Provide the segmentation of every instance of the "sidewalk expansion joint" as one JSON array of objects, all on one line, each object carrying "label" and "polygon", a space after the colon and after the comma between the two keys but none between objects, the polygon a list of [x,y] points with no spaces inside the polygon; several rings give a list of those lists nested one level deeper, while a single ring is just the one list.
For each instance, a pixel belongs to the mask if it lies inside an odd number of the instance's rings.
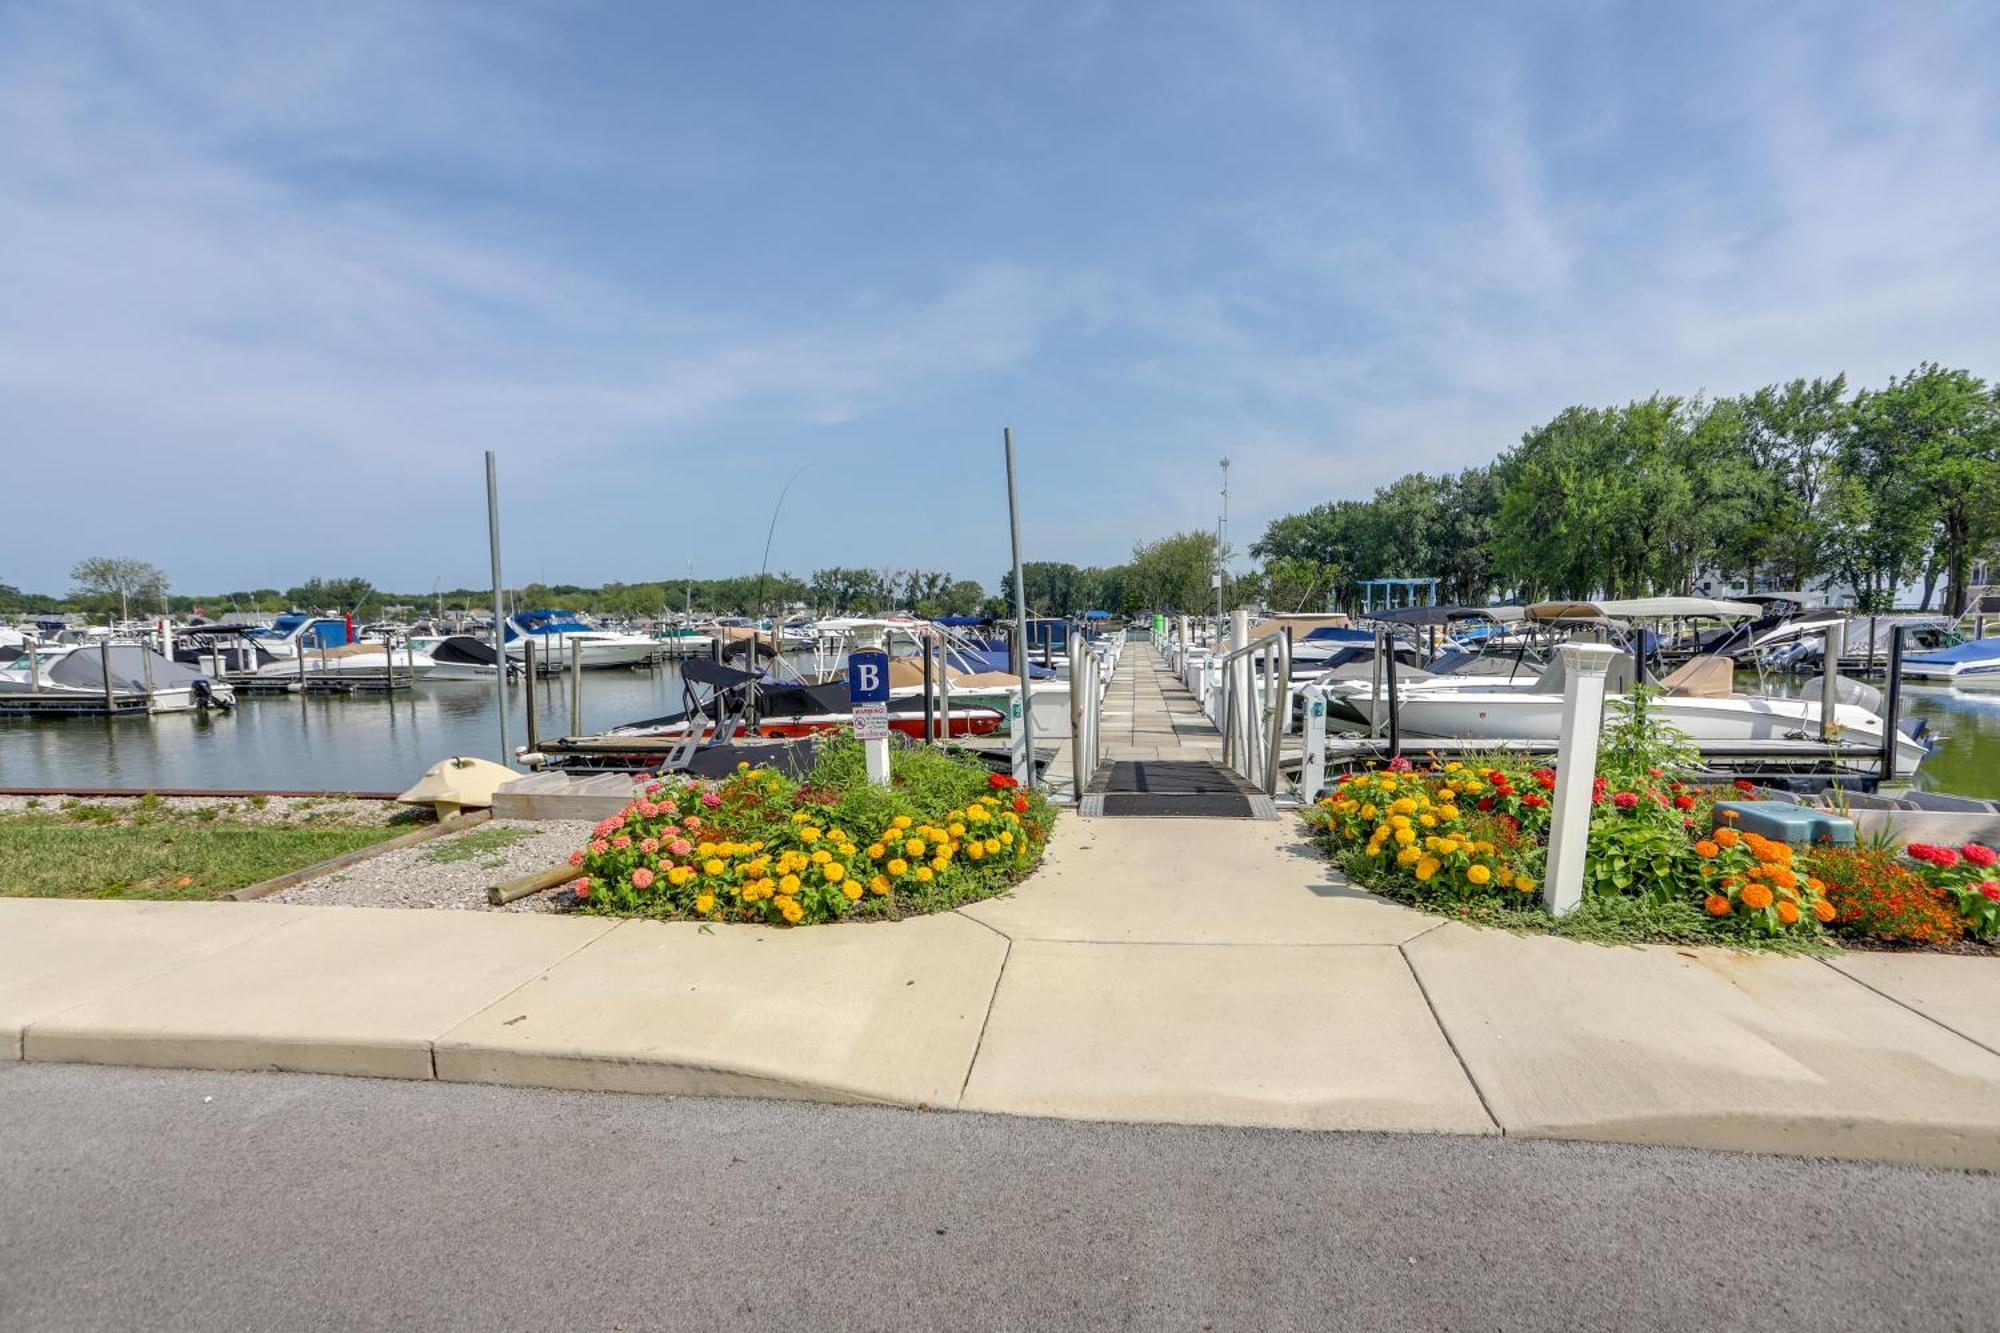
[{"label": "sidewalk expansion joint", "polygon": [[962,907],[951,909],[951,914],[978,925],[1011,943],[1015,937],[980,919],[967,914]]},{"label": "sidewalk expansion joint", "polygon": [[1436,1025],[1478,1100],[1484,1113],[1499,1135],[1506,1136],[1508,1131],[1495,1114],[1485,1092],[1472,1072],[1442,1016],[1431,997],[1420,973],[1407,953],[1404,945],[1397,945],[1397,950],[1424,999]]},{"label": "sidewalk expansion joint", "polygon": [[1954,1027],[1933,1015],[1905,1001],[1834,965],[1832,960],[1820,957],[1819,962],[1838,975],[1950,1033],[1954,1036],[1996,1056],[2000,1056],[2000,1050]]},{"label": "sidewalk expansion joint", "polygon": [[437,1081],[436,1042],[485,1011],[501,1004],[536,982],[547,978],[549,974],[580,953],[625,926],[635,924],[634,919],[614,919],[609,926],[549,963],[545,968],[445,1026],[441,1031],[426,1042],[430,1060],[432,1081]]},{"label": "sidewalk expansion joint", "polygon": [[1012,938],[1002,937],[1007,939],[1001,964],[997,971],[974,1049],[962,1081],[956,1105],[962,1107],[965,1094],[983,1048],[984,1041],[1004,978],[1007,965],[1011,958]]},{"label": "sidewalk expansion joint", "polygon": [[1187,948],[1296,949],[1400,949],[1403,942],[1391,940],[1373,941],[1360,940],[1316,941],[1283,940],[1255,941],[1124,939],[1075,938],[1063,936],[1007,935],[1009,941],[1084,946]]}]

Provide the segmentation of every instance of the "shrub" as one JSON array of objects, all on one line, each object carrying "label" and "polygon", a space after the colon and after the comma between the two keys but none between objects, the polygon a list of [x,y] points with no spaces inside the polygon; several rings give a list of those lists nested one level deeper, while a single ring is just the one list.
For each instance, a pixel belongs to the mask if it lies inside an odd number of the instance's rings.
[{"label": "shrub", "polygon": [[1949,896],[1885,850],[1821,846],[1808,855],[1807,869],[1825,884],[1827,901],[1836,913],[1831,927],[1838,933],[1861,937],[1935,945],[1950,944],[1964,937],[1964,925]]},{"label": "shrub", "polygon": [[598,823],[588,844],[570,858],[580,873],[573,886],[583,911],[805,925],[848,917],[937,910],[997,893],[1034,867],[1047,837],[1052,813],[1040,794],[1016,791],[1010,779],[989,773],[980,763],[916,744],[899,748],[892,764],[893,786],[868,784],[862,747],[848,735],[823,743],[814,769],[803,784],[746,764],[725,781],[713,783],[683,776],[656,778],[619,814]]},{"label": "shrub", "polygon": [[1917,875],[1950,896],[1968,932],[1985,941],[2000,938],[2000,868],[1996,868],[2000,854],[1980,843],[1967,843],[1957,848],[1911,843],[1905,854],[1920,865]]}]

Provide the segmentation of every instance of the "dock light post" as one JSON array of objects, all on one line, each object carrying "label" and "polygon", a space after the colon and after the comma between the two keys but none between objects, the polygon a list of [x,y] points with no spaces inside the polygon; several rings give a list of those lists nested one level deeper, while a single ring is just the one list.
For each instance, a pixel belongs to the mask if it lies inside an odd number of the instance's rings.
[{"label": "dock light post", "polygon": [[1581,899],[1607,668],[1619,652],[1604,644],[1570,643],[1559,648],[1565,678],[1548,862],[1543,891],[1544,904],[1553,916],[1563,916],[1577,909]]},{"label": "dock light post", "polygon": [[498,662],[495,679],[499,736],[500,764],[511,767],[512,759],[509,731],[507,691],[507,661],[499,518],[497,494],[497,466],[494,452],[489,450],[484,455],[485,463],[491,575],[493,591],[494,641]]},{"label": "dock light post", "polygon": [[848,691],[855,735],[863,744],[868,778],[871,784],[885,787],[891,784],[887,715],[889,658],[886,649],[886,624],[882,622],[860,622],[853,627],[855,645],[848,655],[847,666]]}]

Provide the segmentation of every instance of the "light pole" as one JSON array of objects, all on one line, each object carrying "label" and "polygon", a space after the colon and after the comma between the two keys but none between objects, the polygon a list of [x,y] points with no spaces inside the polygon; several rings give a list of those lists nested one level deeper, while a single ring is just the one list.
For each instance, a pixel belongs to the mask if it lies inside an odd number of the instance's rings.
[{"label": "light pole", "polygon": [[1218,521],[1215,580],[1218,627],[1225,616],[1224,596],[1224,568],[1228,506],[1228,473],[1231,460],[1226,456],[1219,460],[1222,472],[1221,511]]}]

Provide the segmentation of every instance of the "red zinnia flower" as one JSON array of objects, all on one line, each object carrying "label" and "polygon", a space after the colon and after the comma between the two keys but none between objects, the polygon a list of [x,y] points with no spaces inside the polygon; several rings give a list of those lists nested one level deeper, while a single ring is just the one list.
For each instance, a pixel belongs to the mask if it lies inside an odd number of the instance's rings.
[{"label": "red zinnia flower", "polygon": [[1018,785],[1016,779],[1009,775],[998,773],[989,774],[989,784],[994,789],[1011,789]]},{"label": "red zinnia flower", "polygon": [[1025,796],[1016,795],[1013,800],[1012,805],[1016,814],[1026,813],[1029,808],[1029,802]]},{"label": "red zinnia flower", "polygon": [[1734,781],[1734,785],[1737,790],[1746,794],[1754,792],[1755,788],[1755,784],[1747,779],[1739,778]]},{"label": "red zinnia flower", "polygon": [[1621,809],[1633,809],[1638,803],[1638,796],[1630,791],[1622,791],[1615,794],[1613,801],[1614,805]]},{"label": "red zinnia flower", "polygon": [[1527,806],[1538,808],[1547,804],[1546,798],[1536,793],[1530,793],[1522,798],[1522,803]]},{"label": "red zinnia flower", "polygon": [[1993,866],[2000,858],[2000,854],[1981,844],[1968,842],[1960,850],[1963,858],[1969,863],[1981,869]]},{"label": "red zinnia flower", "polygon": [[1674,804],[1678,809],[1685,810],[1693,809],[1695,802],[1692,796],[1683,793],[1674,797]]}]

